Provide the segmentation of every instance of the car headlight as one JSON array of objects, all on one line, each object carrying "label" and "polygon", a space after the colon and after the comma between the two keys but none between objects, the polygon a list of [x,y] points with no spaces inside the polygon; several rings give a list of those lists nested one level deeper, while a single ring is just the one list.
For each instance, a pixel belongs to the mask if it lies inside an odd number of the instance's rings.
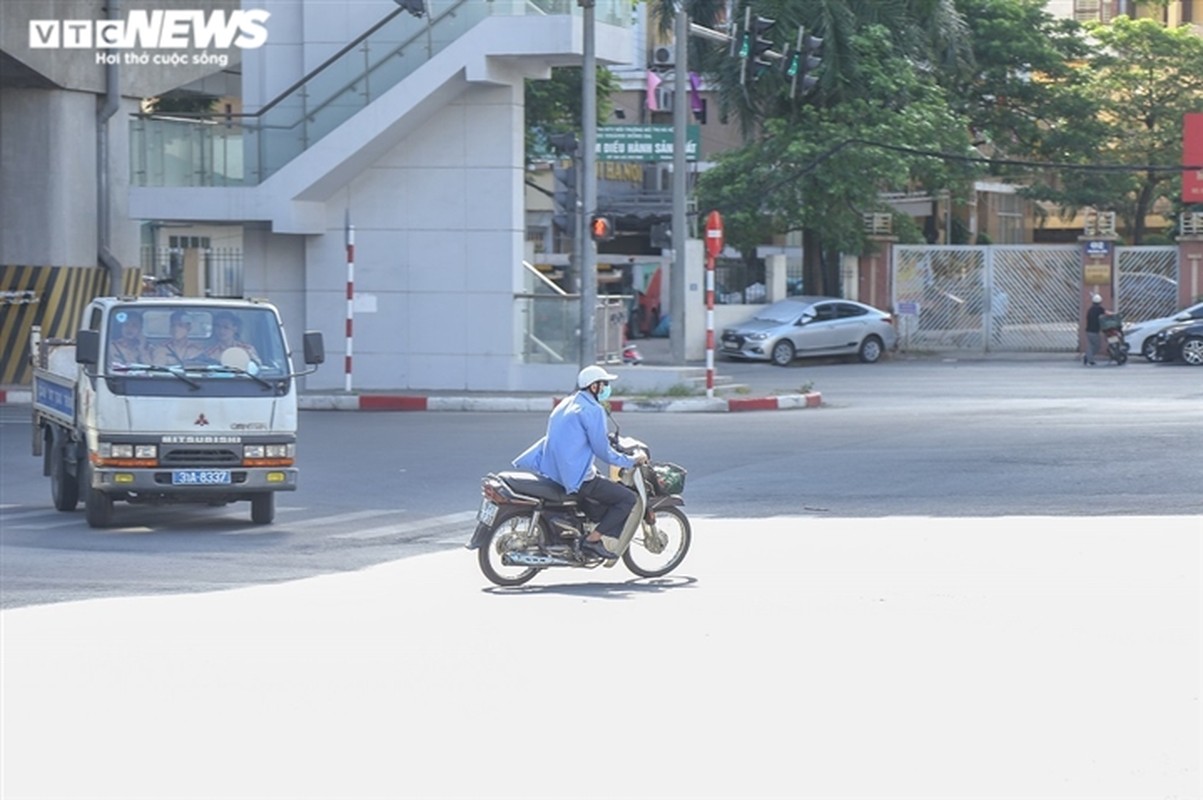
[{"label": "car headlight", "polygon": [[101,442],[99,450],[102,458],[129,459],[134,457],[134,446],[131,444],[124,444]]},{"label": "car headlight", "polygon": [[768,338],[768,334],[763,332],[748,334],[745,338],[752,340],[763,340]]},{"label": "car headlight", "polygon": [[286,458],[293,457],[295,450],[295,445],[291,444],[250,444],[244,446],[244,458],[252,459],[273,458]]}]

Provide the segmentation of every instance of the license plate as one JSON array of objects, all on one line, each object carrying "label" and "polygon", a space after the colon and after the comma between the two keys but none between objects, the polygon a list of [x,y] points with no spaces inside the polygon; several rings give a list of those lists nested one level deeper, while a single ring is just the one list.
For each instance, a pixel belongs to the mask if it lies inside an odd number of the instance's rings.
[{"label": "license plate", "polygon": [[735,350],[739,349],[738,343],[734,341],[724,341],[723,344],[724,349]]},{"label": "license plate", "polygon": [[478,521],[486,525],[492,525],[496,517],[498,509],[497,505],[487,499],[483,499],[477,517]]},{"label": "license plate", "polygon": [[229,470],[177,470],[172,472],[172,485],[218,485],[231,483],[231,474]]}]

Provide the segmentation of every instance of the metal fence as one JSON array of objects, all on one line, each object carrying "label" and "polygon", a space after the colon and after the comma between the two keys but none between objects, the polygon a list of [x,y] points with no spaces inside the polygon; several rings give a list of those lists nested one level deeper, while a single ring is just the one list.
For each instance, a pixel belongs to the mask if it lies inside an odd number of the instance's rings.
[{"label": "metal fence", "polygon": [[[203,296],[223,298],[240,298],[244,296],[244,269],[243,252],[241,248],[230,247],[226,248],[199,248],[197,252],[200,285]],[[186,285],[185,274],[185,248],[144,246],[142,250],[141,263],[143,278],[143,294],[166,295],[179,295],[184,293]]]},{"label": "metal fence", "polygon": [[[898,318],[902,350],[964,350],[978,352],[1074,352],[1078,349],[1083,279],[1081,247],[1077,245],[899,246],[894,247],[894,308]],[[1117,247],[1118,283],[1117,307],[1127,321],[1166,316],[1177,306],[1178,250],[1174,247]]]}]

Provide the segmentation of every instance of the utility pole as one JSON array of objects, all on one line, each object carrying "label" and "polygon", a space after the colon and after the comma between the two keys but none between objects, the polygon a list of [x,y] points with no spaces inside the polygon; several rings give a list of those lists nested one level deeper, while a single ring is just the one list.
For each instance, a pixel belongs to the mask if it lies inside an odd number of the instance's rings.
[{"label": "utility pole", "polygon": [[[583,220],[591,219],[596,212],[597,198],[596,171],[595,163],[597,134],[595,24],[594,0],[577,0],[583,11],[582,121],[579,186]],[[591,236],[581,235],[578,240],[582,256],[579,270],[581,311],[580,324],[580,364],[582,368],[595,362],[597,355],[596,325],[597,285],[597,245]],[[583,233],[584,226],[582,222],[577,229]]]},{"label": "utility pole", "polygon": [[686,203],[686,138],[689,108],[687,93],[687,50],[689,27],[684,0],[678,0],[675,5],[674,33],[675,41],[675,62],[673,111],[673,127],[674,139],[672,189],[672,229],[673,263],[670,272],[670,345],[673,362],[684,365],[686,358],[686,347],[684,323],[686,300],[686,250],[687,228]]}]

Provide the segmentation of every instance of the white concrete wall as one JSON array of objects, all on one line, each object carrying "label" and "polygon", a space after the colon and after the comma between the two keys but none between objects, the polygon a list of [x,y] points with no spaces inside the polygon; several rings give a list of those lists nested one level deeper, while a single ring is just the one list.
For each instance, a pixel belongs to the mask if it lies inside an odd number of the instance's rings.
[{"label": "white concrete wall", "polygon": [[[97,218],[96,124],[97,96],[88,92],[30,89],[2,89],[0,97],[0,264],[97,266]],[[112,192],[110,250],[127,267],[139,266],[140,224],[128,218],[129,153],[128,116],[137,106],[127,99],[109,122],[109,179]]]}]

